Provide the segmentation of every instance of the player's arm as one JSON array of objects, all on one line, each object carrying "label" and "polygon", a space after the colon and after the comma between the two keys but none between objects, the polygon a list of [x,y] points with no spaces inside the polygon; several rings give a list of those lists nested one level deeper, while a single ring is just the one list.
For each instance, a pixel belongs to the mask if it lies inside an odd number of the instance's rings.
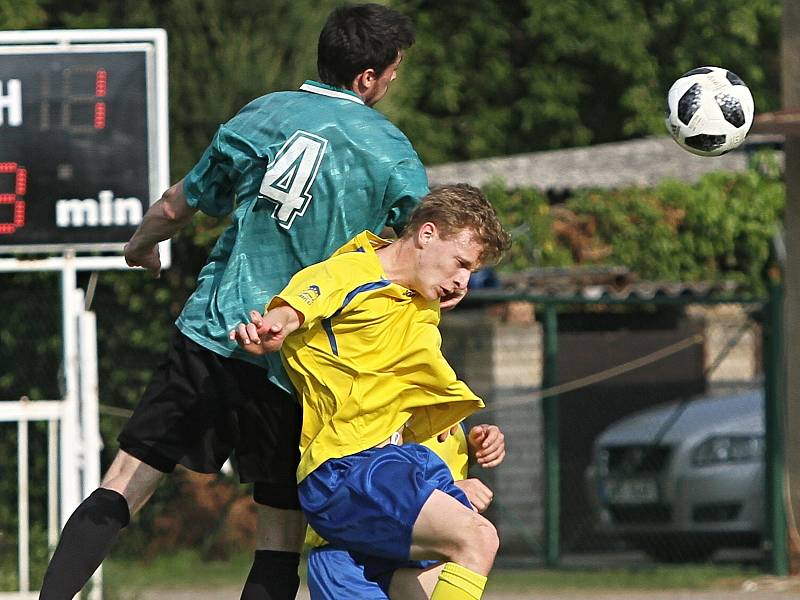
[{"label": "player's arm", "polygon": [[155,277],[159,277],[161,266],[158,243],[170,238],[191,221],[197,209],[189,206],[183,191],[183,179],[164,192],[161,198],[148,209],[136,231],[124,248],[124,256],[127,264],[132,267],[137,266],[145,268]]},{"label": "player's arm", "polygon": [[287,304],[283,304],[271,308],[262,315],[257,311],[250,311],[251,323],[242,323],[229,333],[229,338],[250,354],[261,355],[279,350],[287,336],[299,328],[303,321],[303,315]]},{"label": "player's arm", "polygon": [[480,424],[472,427],[467,436],[467,440],[470,453],[479,465],[485,468],[492,468],[500,464],[504,459],[506,453],[505,446],[504,435],[497,425]]},{"label": "player's arm", "polygon": [[477,478],[468,478],[462,480],[454,481],[454,484],[462,490],[465,494],[475,510],[480,513],[484,512],[489,506],[493,499],[493,494],[492,490]]}]

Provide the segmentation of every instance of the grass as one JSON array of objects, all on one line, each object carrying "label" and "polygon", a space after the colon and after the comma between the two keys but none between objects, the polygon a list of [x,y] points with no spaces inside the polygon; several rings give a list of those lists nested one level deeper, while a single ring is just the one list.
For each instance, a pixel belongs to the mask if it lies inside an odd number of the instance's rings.
[{"label": "grass", "polygon": [[157,588],[224,587],[243,584],[249,571],[252,560],[252,553],[243,553],[232,556],[227,560],[213,561],[203,561],[198,553],[190,550],[183,550],[167,555],[161,555],[150,561],[132,561],[112,558],[104,562],[104,584],[112,588],[133,589]]},{"label": "grass", "polygon": [[[739,586],[744,580],[759,575],[759,570],[753,566],[707,564],[703,565],[660,565],[596,569],[584,568],[545,569],[539,568],[513,569],[494,569],[487,589],[499,591],[556,590],[563,591],[594,589],[599,590],[641,590],[732,589]],[[208,588],[237,587],[242,585],[250,568],[251,553],[238,554],[225,561],[203,561],[196,552],[182,551],[169,555],[160,556],[150,562],[128,561],[112,559],[105,562],[104,581],[112,596],[114,590],[141,590],[149,588],[186,588],[199,587]]]},{"label": "grass", "polygon": [[508,591],[544,590],[570,591],[575,590],[645,590],[730,589],[739,586],[744,580],[759,574],[758,570],[752,567],[708,564],[704,565],[646,566],[593,569],[512,569],[493,570],[489,580],[488,589]]}]

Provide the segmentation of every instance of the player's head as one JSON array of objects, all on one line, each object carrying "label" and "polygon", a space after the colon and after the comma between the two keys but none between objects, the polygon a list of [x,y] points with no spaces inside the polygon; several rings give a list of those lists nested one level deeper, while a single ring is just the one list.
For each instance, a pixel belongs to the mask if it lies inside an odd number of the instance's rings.
[{"label": "player's head", "polygon": [[412,214],[400,239],[414,244],[417,255],[414,282],[410,287],[429,299],[445,296],[457,289],[466,289],[470,273],[485,265],[495,263],[511,245],[510,235],[504,230],[492,205],[480,190],[467,184],[457,184],[434,188]]},{"label": "player's head", "polygon": [[323,83],[356,91],[369,106],[373,105],[384,96],[391,82],[396,76],[396,69],[402,59],[403,51],[414,43],[415,37],[413,23],[410,18],[388,7],[377,4],[348,4],[335,9],[329,16],[320,34],[318,46],[318,70],[320,79]]}]

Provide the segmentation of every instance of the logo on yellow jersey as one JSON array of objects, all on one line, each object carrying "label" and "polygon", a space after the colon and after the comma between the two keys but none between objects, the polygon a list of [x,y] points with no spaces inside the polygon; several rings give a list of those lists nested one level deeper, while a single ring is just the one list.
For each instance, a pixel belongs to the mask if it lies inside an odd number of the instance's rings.
[{"label": "logo on yellow jersey", "polygon": [[320,295],[321,291],[319,287],[315,285],[309,285],[304,291],[299,294],[299,298],[309,305],[313,303]]}]

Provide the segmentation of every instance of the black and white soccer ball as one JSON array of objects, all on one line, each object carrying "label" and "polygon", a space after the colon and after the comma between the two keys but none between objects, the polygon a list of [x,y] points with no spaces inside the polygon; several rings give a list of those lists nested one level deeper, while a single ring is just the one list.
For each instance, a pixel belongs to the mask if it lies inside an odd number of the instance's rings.
[{"label": "black and white soccer ball", "polygon": [[752,124],[754,112],[753,98],[747,85],[735,74],[727,69],[716,67],[701,67],[690,70],[674,82],[668,93],[667,103],[666,124],[674,140],[684,149],[701,156],[718,156],[736,148],[742,144]]}]

